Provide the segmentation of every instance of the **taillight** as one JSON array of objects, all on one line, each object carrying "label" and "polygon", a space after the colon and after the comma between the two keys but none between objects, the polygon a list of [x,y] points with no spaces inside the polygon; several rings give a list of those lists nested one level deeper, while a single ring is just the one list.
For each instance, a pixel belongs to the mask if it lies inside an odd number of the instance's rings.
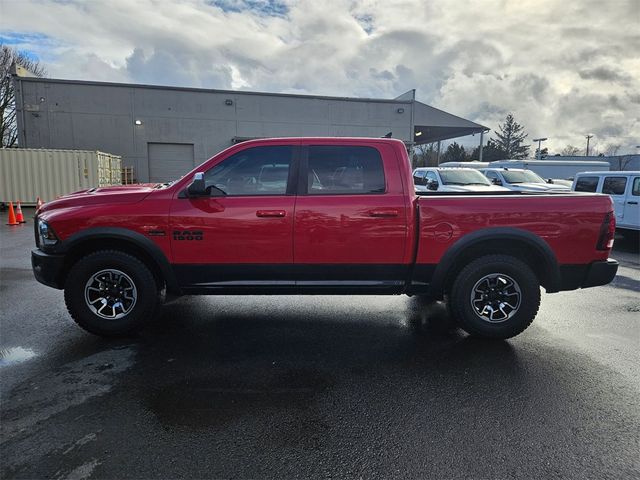
[{"label": "taillight", "polygon": [[612,212],[608,212],[605,216],[603,221],[601,225],[600,232],[597,245],[597,250],[610,250],[613,246],[614,242],[616,221],[615,220],[615,214]]}]

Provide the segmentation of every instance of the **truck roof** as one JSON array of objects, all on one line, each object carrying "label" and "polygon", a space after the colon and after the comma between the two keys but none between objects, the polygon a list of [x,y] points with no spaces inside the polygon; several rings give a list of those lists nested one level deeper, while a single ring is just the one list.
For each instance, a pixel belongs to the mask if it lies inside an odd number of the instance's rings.
[{"label": "truck roof", "polygon": [[310,144],[315,142],[324,143],[340,144],[363,143],[388,143],[396,145],[399,144],[403,146],[405,145],[403,141],[397,138],[375,137],[325,137],[315,136],[313,137],[281,137],[259,138],[238,142],[244,144],[253,144],[276,143],[280,142],[295,143]]}]

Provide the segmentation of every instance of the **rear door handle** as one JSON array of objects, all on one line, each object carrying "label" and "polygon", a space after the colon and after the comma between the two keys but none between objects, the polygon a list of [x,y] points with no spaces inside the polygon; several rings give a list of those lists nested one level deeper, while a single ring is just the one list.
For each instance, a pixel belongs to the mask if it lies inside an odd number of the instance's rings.
[{"label": "rear door handle", "polygon": [[636,205],[639,203],[636,201],[628,201],[627,203],[629,204]]},{"label": "rear door handle", "polygon": [[397,217],[399,214],[398,210],[394,209],[375,209],[368,212],[368,213],[370,217],[378,217],[376,218],[385,217]]},{"label": "rear door handle", "polygon": [[286,216],[286,211],[282,210],[259,210],[255,213],[257,217],[272,217],[281,218]]}]

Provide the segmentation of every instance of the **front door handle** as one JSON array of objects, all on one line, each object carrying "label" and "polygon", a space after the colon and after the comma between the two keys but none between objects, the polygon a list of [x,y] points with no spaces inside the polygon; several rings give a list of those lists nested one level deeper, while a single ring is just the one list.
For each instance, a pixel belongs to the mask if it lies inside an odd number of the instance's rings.
[{"label": "front door handle", "polygon": [[379,218],[384,217],[397,217],[399,214],[398,210],[394,209],[375,209],[368,212],[368,213],[370,217],[375,217]]},{"label": "front door handle", "polygon": [[282,210],[259,210],[255,213],[257,217],[270,217],[281,218],[286,216],[286,211]]},{"label": "front door handle", "polygon": [[629,201],[627,203],[632,205],[636,205],[639,203],[636,201]]}]

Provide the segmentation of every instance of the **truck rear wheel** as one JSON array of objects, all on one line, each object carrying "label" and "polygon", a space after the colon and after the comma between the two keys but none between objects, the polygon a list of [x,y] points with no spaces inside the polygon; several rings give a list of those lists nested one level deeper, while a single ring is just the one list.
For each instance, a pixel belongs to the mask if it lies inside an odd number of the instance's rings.
[{"label": "truck rear wheel", "polygon": [[540,286],[536,275],[526,263],[507,255],[487,255],[473,261],[461,270],[454,281],[449,298],[450,310],[458,322],[460,327],[472,335],[489,338],[506,339],[519,334],[529,326],[537,314],[540,303]]},{"label": "truck rear wheel", "polygon": [[66,306],[74,321],[85,330],[100,336],[123,336],[139,330],[146,322],[152,318],[160,303],[160,295],[153,275],[147,266],[134,256],[116,250],[102,250],[88,255],[77,261],[69,271],[65,285],[64,294]]}]

